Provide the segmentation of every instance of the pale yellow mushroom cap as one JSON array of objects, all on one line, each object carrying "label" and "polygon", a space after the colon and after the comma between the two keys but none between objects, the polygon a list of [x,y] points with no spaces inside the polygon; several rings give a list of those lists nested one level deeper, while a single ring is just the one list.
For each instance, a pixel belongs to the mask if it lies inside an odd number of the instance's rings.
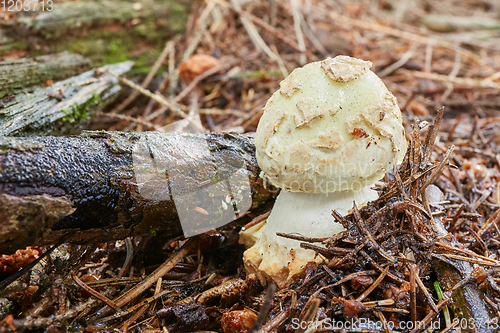
[{"label": "pale yellow mushroom cap", "polygon": [[356,190],[376,182],[394,163],[400,163],[406,150],[405,132],[402,123],[402,117],[396,99],[388,90],[380,79],[370,69],[372,63],[347,56],[339,56],[318,62],[313,62],[295,70],[280,83],[280,89],[272,95],[266,104],[256,132],[255,140],[257,151],[257,162],[271,183],[285,190],[296,192],[323,193],[345,190]]}]

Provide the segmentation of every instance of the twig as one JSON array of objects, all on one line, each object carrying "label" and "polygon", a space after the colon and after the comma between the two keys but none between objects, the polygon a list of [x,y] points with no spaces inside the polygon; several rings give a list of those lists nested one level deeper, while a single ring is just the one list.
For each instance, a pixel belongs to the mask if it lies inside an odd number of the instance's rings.
[{"label": "twig", "polygon": [[367,240],[361,244],[357,245],[356,248],[346,255],[342,256],[340,260],[336,259],[335,260],[331,260],[329,264],[328,265],[329,268],[332,268],[337,267],[350,260],[364,247],[369,243],[369,240]]},{"label": "twig", "polygon": [[277,231],[276,235],[281,237],[298,240],[300,241],[312,243],[323,242],[329,239],[331,238],[329,237],[322,237],[320,238],[308,237],[296,234],[290,234],[278,232]]},{"label": "twig", "polygon": [[437,307],[432,298],[432,297],[420,278],[417,270],[415,277],[415,279],[420,289],[424,294],[428,303],[435,312],[439,312],[438,311]]},{"label": "twig", "polygon": [[433,43],[433,41],[427,41],[426,46],[425,61],[424,68],[424,72],[426,73],[430,73],[432,70],[431,66],[432,64]]},{"label": "twig", "polygon": [[[163,93],[166,88],[168,82],[170,86],[171,91],[173,91],[177,84],[178,76],[178,72],[175,67],[175,42],[171,40],[167,43],[169,50],[167,55],[168,57],[168,70],[167,74],[163,79],[155,93],[159,93],[159,94]],[[147,105],[143,112],[143,116],[146,117],[150,114],[152,109],[156,103],[154,100],[150,100]],[[131,129],[129,126],[126,131]]]},{"label": "twig", "polygon": [[148,121],[141,119],[122,114],[114,113],[115,112],[105,113],[101,111],[97,111],[96,116],[106,117],[109,118],[114,119],[125,120],[136,124],[140,124],[142,125],[160,132],[164,132],[163,128],[162,127]]},{"label": "twig", "polygon": [[364,235],[367,239],[372,247],[379,252],[379,254],[391,263],[397,261],[393,257],[388,254],[382,247],[380,247],[371,234],[367,228],[363,220],[360,215],[359,211],[356,205],[354,205],[353,210],[355,220],[359,230],[360,230],[360,233]]},{"label": "twig", "polygon": [[113,278],[103,279],[92,281],[87,282],[86,284],[91,287],[101,287],[120,286],[126,284],[136,283],[141,281],[142,279],[139,277],[126,277],[122,278]]},{"label": "twig", "polygon": [[[155,302],[155,300],[154,299],[152,303],[147,302],[143,302],[141,303],[143,306],[139,308],[139,310],[122,325],[121,330],[121,331],[125,333],[129,330],[128,329],[138,318],[144,314],[149,307],[154,306]],[[161,276],[157,281],[154,296],[156,296],[160,293],[161,289],[161,284],[162,280]]]},{"label": "twig", "polygon": [[248,223],[242,227],[241,231],[247,230],[248,229],[254,226],[267,219],[269,216],[271,212],[272,211],[269,211],[265,213],[258,216],[254,218]]},{"label": "twig", "polygon": [[379,276],[372,284],[369,288],[367,288],[357,299],[356,297],[356,301],[360,302],[365,298],[380,284],[387,274],[390,267],[390,265],[387,265],[387,266],[384,270]]},{"label": "twig", "polygon": [[[314,54],[310,51],[306,49],[306,50],[302,51],[300,47],[294,40],[290,38],[286,35],[282,33],[277,29],[263,20],[248,12],[245,12],[248,18],[254,23],[267,31],[275,36],[294,49],[298,52],[304,52],[311,58],[315,58]],[[230,8],[233,9],[235,8]]]},{"label": "twig", "polygon": [[300,52],[301,52],[299,61],[302,65],[306,63],[307,60],[305,52],[306,49],[303,35],[300,22],[301,21],[299,5],[298,6],[297,0],[289,0],[291,6],[294,25],[294,29],[298,44]]},{"label": "twig", "polygon": [[300,243],[300,247],[305,249],[309,249],[313,250],[317,253],[324,255],[326,257],[333,257],[337,255],[341,255],[343,256],[351,253],[352,251],[353,250],[337,247],[333,247],[325,248],[317,246],[312,244],[306,243]]},{"label": "twig", "polygon": [[257,332],[262,325],[263,325],[268,314],[272,307],[274,295],[277,289],[277,287],[275,283],[270,283],[266,291],[265,299],[263,304],[262,305],[259,310],[259,314],[255,320],[254,324],[252,326],[248,332],[249,333],[253,333]]},{"label": "twig", "polygon": [[235,63],[234,59],[230,61],[223,61],[223,64],[212,68],[207,70],[194,78],[192,82],[175,97],[173,101],[177,103],[179,102],[191,92],[196,86],[199,83],[204,79],[230,66]]},{"label": "twig", "polygon": [[283,310],[266,323],[259,332],[260,333],[266,333],[275,332],[280,325],[287,320],[290,315],[291,311],[290,308],[288,308]]},{"label": "twig", "polygon": [[392,299],[383,299],[385,300],[376,301],[372,301],[362,302],[364,308],[372,308],[381,306],[385,306],[392,305],[396,302]]},{"label": "twig", "polygon": [[383,69],[383,70],[377,73],[379,77],[383,78],[384,77],[388,75],[397,69],[403,66],[409,61],[420,44],[418,43],[414,43],[408,51],[404,53],[402,57],[399,60]]},{"label": "twig", "polygon": [[182,61],[186,61],[193,53],[196,49],[201,41],[205,32],[207,28],[207,20],[209,16],[215,7],[217,3],[214,1],[209,1],[207,5],[204,9],[199,18],[197,22],[198,26],[198,30],[195,35],[191,40],[184,53],[183,52]]},{"label": "twig", "polygon": [[24,319],[14,320],[14,326],[19,329],[23,329],[46,328],[50,325],[55,322],[59,323],[69,321],[69,319],[74,317],[78,314],[86,309],[90,308],[98,301],[93,298],[85,302],[80,304],[74,308],[69,310],[64,313],[44,318],[28,318]]},{"label": "twig", "polygon": [[122,295],[115,300],[116,307],[121,307],[136,298],[146,290],[160,278],[170,271],[180,260],[188,254],[191,249],[195,244],[192,239],[188,239],[186,243],[175,253],[173,254],[161,265],[143,281],[131,289],[126,293]]},{"label": "twig", "polygon": [[434,147],[437,136],[442,120],[444,113],[444,107],[442,107],[437,110],[437,114],[432,125],[429,127],[428,132],[425,138],[423,148],[424,149],[423,154],[423,159],[421,163],[427,163],[430,161],[430,157]]},{"label": "twig", "polygon": [[[451,71],[448,76],[451,82],[456,76],[457,76],[460,70],[461,64],[460,59],[461,61],[461,57],[459,52],[455,52],[455,60],[454,65]],[[441,95],[440,100],[442,101],[446,100],[453,90],[454,87],[452,83],[447,81],[447,88],[445,92]]]},{"label": "twig", "polygon": [[[309,323],[313,322],[319,307],[321,300],[317,298],[313,295],[308,300],[301,313],[299,317],[299,321]],[[302,333],[307,329],[303,327],[299,327],[299,328],[295,330],[295,333]]]},{"label": "twig", "polygon": [[374,311],[374,313],[379,319],[382,323],[382,327],[384,328],[386,333],[390,333],[391,331],[391,330],[385,317],[383,313],[382,312],[377,310],[378,311]]},{"label": "twig", "polygon": [[107,305],[115,310],[119,311],[120,310],[119,306],[116,305],[116,303],[87,285],[82,281],[78,278],[74,272],[72,272],[72,277],[73,279],[77,284],[79,286],[86,291],[103,302]]},{"label": "twig", "polygon": [[158,93],[152,93],[148,90],[143,88],[131,81],[124,77],[119,76],[115,74],[108,70],[103,70],[107,73],[117,78],[121,82],[137,90],[141,93],[150,98],[154,100],[160,104],[166,107],[182,118],[187,120],[194,126],[203,133],[205,131],[203,127],[199,124],[191,119],[188,115],[183,112],[181,108],[177,107],[177,103],[173,103],[168,100]]},{"label": "twig", "polygon": [[474,88],[490,88],[498,90],[500,89],[500,84],[486,80],[483,78],[470,78],[456,77],[450,78],[449,75],[445,75],[436,73],[430,73],[417,71],[403,70],[408,76],[425,79],[444,82],[450,82],[459,85]]},{"label": "twig", "polygon": [[[154,64],[150,70],[148,74],[141,85],[142,88],[147,88],[151,81],[154,77],[165,59],[170,50],[173,46],[171,42],[167,42],[160,55],[156,60]],[[115,113],[119,113],[128,106],[131,102],[135,100],[140,93],[138,90],[134,90],[126,99],[113,110],[110,112]]]},{"label": "twig", "polygon": [[[349,281],[355,278],[362,276],[367,276],[376,275],[377,272],[374,270],[368,270],[364,271],[356,272],[350,274],[338,281],[332,284],[320,288],[320,290],[328,289],[329,288],[334,287],[341,284]],[[322,267],[326,270],[327,269],[329,270],[327,266]]]},{"label": "twig", "polygon": [[446,141],[451,142],[453,137],[453,135],[459,123],[461,122],[465,115],[465,113],[460,113],[456,119],[451,129],[449,130],[447,139],[446,140]]},{"label": "twig", "polygon": [[[151,297],[144,299],[140,302],[123,311],[119,311],[112,315],[107,317],[102,318],[97,321],[100,323],[102,323],[117,319],[123,317],[132,313],[143,306],[148,304],[172,292],[171,290],[164,290],[159,293],[154,295]],[[171,286],[169,287],[175,287],[175,285]]]},{"label": "twig", "polygon": [[484,260],[480,260],[462,256],[450,254],[440,254],[443,256],[452,259],[460,260],[480,265],[484,266],[499,267],[500,267],[500,263],[498,262],[493,262]]},{"label": "twig", "polygon": [[284,77],[288,76],[288,71],[285,66],[283,61],[279,55],[274,53],[267,45],[262,38],[251,21],[247,18],[246,13],[242,10],[240,5],[239,0],[230,0],[236,12],[240,15],[240,19],[247,32],[249,36],[256,48],[265,52],[267,56],[277,62]]},{"label": "twig", "polygon": [[491,215],[481,227],[479,231],[476,233],[480,236],[494,224],[498,224],[498,223],[500,220],[500,208],[499,208]]},{"label": "twig", "polygon": [[[301,26],[304,33],[314,46],[324,57],[328,56],[328,52],[318,39],[317,39],[312,31],[309,27],[307,22],[304,18],[301,12],[299,12],[301,21]],[[310,59],[316,59],[315,55]],[[306,51],[307,55],[309,52],[307,49]]]},{"label": "twig", "polygon": [[130,268],[132,264],[133,254],[134,254],[134,250],[131,237],[127,237],[125,240],[126,248],[126,257],[123,265],[118,275],[119,278],[124,277]]},{"label": "twig", "polygon": [[417,321],[417,317],[416,296],[416,276],[418,273],[418,268],[415,264],[411,264],[409,265],[410,275],[410,302],[411,318],[412,322],[416,322]]},{"label": "twig", "polygon": [[428,326],[432,319],[436,317],[443,307],[444,306],[448,304],[449,300],[446,299],[438,303],[437,306],[438,312],[430,311],[429,311],[422,321],[419,322],[419,325],[415,325],[417,326],[409,333],[415,333],[425,329]]},{"label": "twig", "polygon": [[435,242],[435,244],[444,248],[457,252],[470,255],[486,261],[489,261],[493,263],[498,263],[498,261],[494,259],[489,258],[485,256],[480,255],[470,250],[466,249],[462,249],[455,247],[449,245],[438,241],[439,242]]},{"label": "twig", "polygon": [[[377,271],[382,272],[384,271],[384,268],[383,268],[368,255],[364,250],[360,250],[359,252]],[[409,282],[389,272],[387,272],[387,277],[396,282],[400,284],[407,282]]]}]

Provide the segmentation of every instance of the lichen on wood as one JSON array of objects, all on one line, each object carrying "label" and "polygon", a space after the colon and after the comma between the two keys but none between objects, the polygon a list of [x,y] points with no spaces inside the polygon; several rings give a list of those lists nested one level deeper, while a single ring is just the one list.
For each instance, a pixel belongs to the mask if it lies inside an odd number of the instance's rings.
[{"label": "lichen on wood", "polygon": [[63,52],[58,54],[39,56],[39,57],[0,62],[0,98],[7,95],[28,91],[34,86],[44,83],[48,80],[56,81],[77,75],[89,69],[91,64],[89,59],[78,54],[74,54],[67,52]]},{"label": "lichen on wood", "polygon": [[[0,136],[11,136],[76,134],[88,123],[95,112],[113,101],[121,90],[117,79],[107,74],[95,74],[94,69],[63,81],[56,83],[49,87],[36,89],[31,93],[17,95],[12,99],[0,106]],[[129,71],[134,62],[127,62],[104,66],[118,75]]]}]

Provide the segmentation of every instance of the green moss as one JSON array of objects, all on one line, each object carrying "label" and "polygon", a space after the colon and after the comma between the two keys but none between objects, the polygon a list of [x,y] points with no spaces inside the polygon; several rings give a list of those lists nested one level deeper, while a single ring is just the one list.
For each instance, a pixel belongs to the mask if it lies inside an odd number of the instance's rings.
[{"label": "green moss", "polygon": [[18,40],[18,41],[11,43],[3,44],[0,48],[0,55],[2,55],[12,50],[20,49],[23,50],[28,48],[28,42],[25,40]]},{"label": "green moss", "polygon": [[79,120],[87,118],[88,115],[92,108],[99,104],[100,100],[100,96],[98,94],[94,93],[92,97],[84,103],[80,105],[76,103],[71,106],[71,110],[63,109],[62,111],[68,116],[63,117],[61,121],[72,123]]},{"label": "green moss", "polygon": [[149,235],[150,234],[152,236],[156,236],[158,231],[159,231],[159,227],[154,227],[156,228],[150,227]]},{"label": "green moss", "polygon": [[27,58],[50,53],[55,53],[67,51],[81,54],[91,59],[93,67],[116,63],[132,59],[136,63],[129,75],[147,74],[154,62],[160,54],[166,42],[184,31],[191,5],[189,1],[183,0],[174,2],[165,2],[164,6],[168,15],[148,14],[149,18],[137,18],[137,24],[130,24],[137,15],[129,15],[111,22],[105,20],[89,22],[83,21],[81,26],[74,28],[74,21],[69,25],[62,25],[60,30],[49,30],[32,26],[30,17],[27,21],[37,33],[33,35],[34,43],[44,47],[35,49],[25,36],[16,36],[13,32],[11,37],[7,42],[2,44],[0,55],[12,50],[28,50]]},{"label": "green moss", "polygon": [[130,74],[131,76],[148,73],[152,65],[159,56],[167,40],[171,39],[174,35],[182,32],[185,28],[185,22],[187,19],[187,11],[185,7],[181,6],[184,10],[179,10],[178,13],[172,13],[168,21],[159,25],[157,19],[148,19],[135,26],[122,28],[117,31],[111,31],[108,29],[94,29],[89,33],[84,36],[76,38],[67,38],[61,39],[54,43],[51,42],[54,52],[60,52],[65,50],[81,54],[91,59],[94,67],[131,60],[135,61],[135,65]]},{"label": "green moss", "polygon": [[210,179],[213,183],[218,184],[219,182],[219,177],[218,173],[214,173],[210,178]]}]

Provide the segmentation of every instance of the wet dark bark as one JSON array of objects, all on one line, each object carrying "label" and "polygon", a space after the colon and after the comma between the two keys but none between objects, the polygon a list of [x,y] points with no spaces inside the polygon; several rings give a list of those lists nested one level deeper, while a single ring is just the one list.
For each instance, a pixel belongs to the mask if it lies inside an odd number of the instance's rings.
[{"label": "wet dark bark", "polygon": [[[219,134],[191,135],[183,133],[123,133],[103,132],[86,132],[75,137],[36,137],[24,138],[0,137],[0,253],[9,253],[28,245],[41,245],[54,243],[70,230],[79,230],[68,239],[77,243],[108,241],[134,235],[155,234],[174,236],[202,231],[207,226],[220,226],[262,203],[271,197],[272,193],[264,188],[255,158],[252,138],[235,134]],[[181,226],[180,220],[189,222]]]}]

